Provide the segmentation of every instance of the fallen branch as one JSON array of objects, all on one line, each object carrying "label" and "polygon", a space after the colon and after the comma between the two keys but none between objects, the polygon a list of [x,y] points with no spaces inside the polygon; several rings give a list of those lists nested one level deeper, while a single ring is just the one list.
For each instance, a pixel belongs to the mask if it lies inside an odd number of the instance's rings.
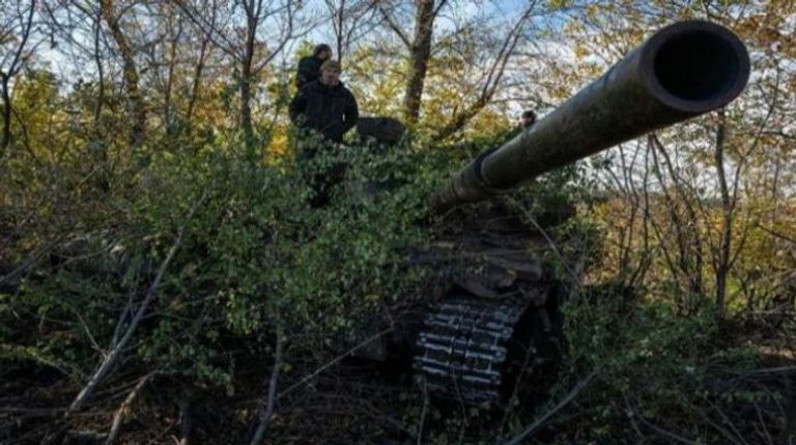
[{"label": "fallen branch", "polygon": [[262,443],[270,421],[274,413],[276,398],[277,400],[277,387],[280,370],[283,364],[283,357],[284,337],[280,330],[277,328],[276,339],[276,346],[274,358],[275,360],[270,376],[269,380],[267,398],[261,405],[259,412],[259,424],[251,440],[250,445],[256,445]]},{"label": "fallen branch", "polygon": [[[757,433],[763,435],[764,435],[765,443],[770,444],[774,444],[774,440],[767,427],[766,423],[759,405],[757,402],[754,402],[755,409],[757,416],[757,418],[762,428],[762,434],[759,432]],[[755,429],[759,431],[757,428],[755,425]]]},{"label": "fallen branch", "polygon": [[291,392],[298,387],[303,385],[319,374],[342,360],[373,341],[385,335],[394,329],[390,327],[372,336],[329,362],[303,378],[298,382],[292,385],[277,395],[277,399],[278,399]]},{"label": "fallen branch", "polygon": [[782,445],[790,445],[796,442],[796,387],[794,387],[794,382],[791,378],[790,382],[786,380],[786,387],[785,392],[787,399],[787,404],[784,410],[784,426],[780,434],[779,441]]},{"label": "fallen branch", "polygon": [[698,443],[691,440],[680,436],[676,434],[663,429],[653,424],[642,416],[634,405],[627,401],[627,404],[631,411],[631,419],[637,419],[646,427],[658,434],[667,438],[672,443],[682,443],[688,445],[695,445]]},{"label": "fallen branch", "polygon": [[137,384],[121,404],[115,413],[111,428],[104,445],[111,445],[114,443],[125,415],[128,412],[131,405],[135,398],[148,381],[157,373],[157,371],[153,371],[141,378]]},{"label": "fallen branch", "polygon": [[[726,429],[711,419],[709,415],[698,408],[695,409],[699,414],[704,422],[712,427],[721,434],[731,443],[735,445],[749,445],[736,430],[730,421],[719,408],[711,404],[714,410],[723,417],[723,423],[730,426],[734,433]],[[664,432],[670,434],[672,433]]]},{"label": "fallen branch", "polygon": [[181,399],[179,403],[179,414],[180,436],[179,440],[177,441],[177,445],[188,445],[191,430],[191,426],[190,404],[187,399]]},{"label": "fallen branch", "polygon": [[650,429],[656,433],[667,438],[672,442],[685,444],[688,445],[696,445],[699,443],[680,436],[656,426],[641,416],[638,416],[638,418],[642,423],[642,424]]},{"label": "fallen branch", "polygon": [[33,408],[27,407],[5,406],[0,406],[0,414],[9,413],[17,415],[25,414],[32,417],[43,416],[51,416],[57,414],[65,410],[62,408]]},{"label": "fallen branch", "polygon": [[427,383],[424,379],[423,384],[423,404],[419,423],[417,437],[417,444],[420,445],[422,444],[423,430],[425,420],[429,404],[429,399],[427,385]]},{"label": "fallen branch", "polygon": [[782,367],[764,368],[750,371],[746,372],[743,377],[751,375],[764,375],[769,374],[792,373],[796,373],[796,366],[780,366]]},{"label": "fallen branch", "polygon": [[108,372],[117,361],[125,347],[129,342],[150,304],[156,297],[163,277],[174,256],[181,245],[185,228],[199,205],[203,202],[206,195],[203,195],[201,199],[192,207],[185,221],[179,230],[178,234],[165,259],[161,264],[157,274],[141,304],[120,340],[112,343],[108,354],[72,403],[64,416],[68,417],[85,403]]},{"label": "fallen branch", "polygon": [[597,375],[597,371],[592,371],[587,377],[577,383],[577,385],[554,407],[529,426],[521,433],[508,441],[505,445],[515,445],[520,443],[532,434],[536,430],[547,422],[552,417],[565,406],[571,402],[581,391],[587,387],[593,378]]}]

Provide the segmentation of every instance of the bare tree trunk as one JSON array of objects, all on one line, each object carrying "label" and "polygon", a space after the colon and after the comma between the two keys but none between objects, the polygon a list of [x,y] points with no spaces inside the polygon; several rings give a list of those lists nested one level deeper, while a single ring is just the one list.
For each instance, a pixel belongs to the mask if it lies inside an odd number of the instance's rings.
[{"label": "bare tree trunk", "polygon": [[410,70],[406,86],[404,101],[404,110],[406,122],[411,125],[416,124],[419,119],[421,102],[430,56],[434,21],[436,16],[434,5],[434,0],[417,0],[416,3],[414,36],[410,48]]},{"label": "bare tree trunk", "polygon": [[731,243],[734,205],[731,199],[724,168],[724,149],[726,134],[726,121],[725,112],[723,108],[719,112],[719,122],[717,130],[714,158],[717,174],[722,207],[722,222],[719,249],[716,260],[716,304],[719,318],[723,318],[725,312],[727,277],[729,273],[730,265]]},{"label": "bare tree trunk", "polygon": [[[96,106],[94,110],[93,127],[95,133],[99,134],[101,115],[105,100],[105,78],[101,50],[101,10],[95,19],[94,28],[94,61],[96,65],[98,78],[97,83],[98,89]],[[103,161],[107,161],[107,151],[102,150]]]},{"label": "bare tree trunk", "polygon": [[[18,73],[23,63],[23,57],[30,35],[33,23],[33,18],[36,7],[36,0],[30,2],[25,17],[19,8],[19,18],[21,29],[16,29],[16,26],[10,23],[8,24],[9,28],[1,30],[4,38],[7,31],[11,35],[19,33],[17,39],[19,43],[11,58],[6,60],[7,55],[3,57],[3,61],[10,60],[8,66],[0,65],[0,82],[2,83],[3,117],[3,122],[2,139],[0,139],[0,155],[10,145],[12,140],[11,127],[12,103],[9,91],[9,83],[12,77]],[[7,7],[11,10],[11,4]]]},{"label": "bare tree trunk", "polygon": [[194,78],[192,84],[190,97],[186,114],[186,120],[190,128],[192,126],[193,113],[200,94],[201,80],[203,74],[209,41],[209,38],[203,38],[198,61],[194,71]]},{"label": "bare tree trunk", "polygon": [[173,12],[169,10],[169,14],[168,22],[169,28],[176,27],[167,43],[170,45],[169,51],[168,70],[166,82],[166,88],[164,94],[164,118],[166,126],[166,134],[172,136],[175,130],[174,121],[174,107],[172,103],[173,88],[175,79],[175,74],[177,63],[177,52],[183,30],[182,22],[177,16],[176,20]]},{"label": "bare tree trunk", "polygon": [[11,107],[11,100],[8,87],[9,81],[9,76],[2,72],[2,85],[3,115],[3,124],[2,141],[0,147],[4,150],[11,144],[11,116],[12,112]]},{"label": "bare tree trunk", "polygon": [[[207,11],[185,0],[179,0],[177,3],[193,23],[197,25],[214,45],[234,59],[240,70],[238,82],[238,91],[240,95],[240,110],[239,123],[243,130],[245,150],[245,156],[252,161],[257,161],[259,157],[257,141],[252,113],[253,87],[257,84],[258,76],[267,65],[282,51],[294,32],[295,7],[301,3],[293,0],[285,0],[281,2],[265,2],[261,0],[244,0],[233,2],[219,2],[219,4],[229,3],[233,4],[228,16],[217,21],[228,20],[235,21],[242,17],[245,21],[245,25],[233,26],[234,32],[228,33],[226,29],[218,29],[215,10]],[[241,29],[245,35],[245,41],[241,43],[238,37]],[[242,14],[237,11],[238,6],[243,9]],[[265,23],[275,26],[259,26]],[[257,50],[264,47],[267,51]],[[197,74],[201,70],[197,66]],[[263,33],[269,36],[257,35]]]},{"label": "bare tree trunk", "polygon": [[344,49],[344,34],[345,16],[346,0],[340,0],[340,4],[333,18],[333,27],[335,32],[336,48],[336,52],[338,61],[342,61]]},{"label": "bare tree trunk", "polygon": [[119,49],[123,62],[123,74],[128,103],[128,112],[132,125],[129,131],[128,139],[132,148],[136,149],[142,145],[146,135],[146,120],[147,116],[142,94],[139,88],[139,74],[134,57],[132,46],[120,26],[119,19],[114,12],[114,5],[113,0],[101,0],[100,5],[102,16],[109,28],[112,36]]},{"label": "bare tree trunk", "polygon": [[240,97],[241,97],[241,124],[245,139],[246,155],[253,163],[256,159],[256,149],[255,138],[252,120],[251,102],[252,98],[251,88],[254,82],[254,74],[252,68],[254,63],[257,28],[260,21],[260,12],[262,5],[260,0],[251,0],[246,2],[245,8],[247,21],[247,36],[246,45],[241,62]]},{"label": "bare tree trunk", "polygon": [[252,121],[251,102],[251,83],[250,60],[242,63],[241,77],[240,82],[240,90],[241,106],[240,110],[241,116],[241,124],[244,135],[246,152],[246,156],[253,160],[255,155],[256,145],[255,147],[254,133]]}]

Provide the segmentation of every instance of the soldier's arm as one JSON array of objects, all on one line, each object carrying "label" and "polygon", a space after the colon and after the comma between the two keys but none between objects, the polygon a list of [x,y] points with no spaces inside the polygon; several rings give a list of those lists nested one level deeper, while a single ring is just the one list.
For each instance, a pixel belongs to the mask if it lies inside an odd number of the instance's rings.
[{"label": "soldier's arm", "polygon": [[296,78],[297,85],[301,86],[302,85],[308,82],[310,78],[314,77],[318,73],[313,73],[313,68],[314,64],[311,60],[303,59],[299,62],[297,77]]},{"label": "soldier's arm", "polygon": [[349,93],[349,97],[346,104],[344,111],[343,133],[347,132],[356,125],[359,115],[358,110],[358,106],[355,97]]},{"label": "soldier's arm", "polygon": [[289,104],[289,117],[291,121],[296,125],[300,124],[300,117],[306,110],[307,102],[305,94],[303,92],[303,88],[296,93],[296,94]]}]

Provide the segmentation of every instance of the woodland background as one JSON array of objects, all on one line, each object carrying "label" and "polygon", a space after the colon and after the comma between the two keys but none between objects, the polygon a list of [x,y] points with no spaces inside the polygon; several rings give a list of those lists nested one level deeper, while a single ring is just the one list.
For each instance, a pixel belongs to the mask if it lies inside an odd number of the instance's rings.
[{"label": "woodland background", "polygon": [[[296,0],[7,0],[0,7],[0,440],[4,443],[451,443],[793,443],[796,432],[796,301],[796,155],[796,4],[791,1],[674,1]],[[427,194],[482,149],[502,142],[524,107],[543,115],[590,82],[659,27],[690,17],[721,23],[738,33],[751,51],[752,76],[743,96],[724,109],[623,145],[544,178],[503,200],[548,237],[557,250],[581,253],[548,258],[579,283],[624,289],[608,296],[575,295],[565,306],[567,342],[560,369],[546,389],[501,411],[437,405],[407,377],[345,360],[338,340],[357,336],[360,321],[414,294],[425,273],[407,259],[406,250],[434,241],[426,206]],[[291,152],[286,106],[295,90],[292,81],[297,60],[321,40],[331,45],[344,65],[343,80],[357,97],[362,115],[398,117],[411,129],[404,143],[386,152],[354,142],[340,155],[352,164],[348,188],[326,209],[307,208],[308,189]],[[576,216],[558,225],[542,223],[551,208],[576,207]],[[366,184],[391,179],[405,184],[372,200]]]}]

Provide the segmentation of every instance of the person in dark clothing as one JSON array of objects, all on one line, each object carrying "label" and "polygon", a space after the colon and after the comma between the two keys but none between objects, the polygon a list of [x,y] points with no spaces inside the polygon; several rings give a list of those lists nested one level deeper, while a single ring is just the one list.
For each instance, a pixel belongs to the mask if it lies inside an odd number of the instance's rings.
[{"label": "person in dark clothing", "polygon": [[497,142],[498,142],[497,147],[501,146],[517,137],[518,136],[523,133],[523,131],[533,126],[536,122],[536,113],[531,110],[524,110],[518,120],[519,125],[507,133],[506,133],[504,137],[498,139]]},{"label": "person in dark clothing", "polygon": [[[304,162],[311,160],[321,151],[332,150],[337,145],[342,143],[344,134],[356,125],[358,118],[358,107],[355,97],[339,80],[341,65],[336,61],[328,60],[321,66],[321,77],[303,86],[292,100],[289,107],[289,118],[299,129],[299,159]],[[313,175],[308,179],[315,193],[310,202],[313,207],[319,207],[327,204],[331,196],[332,188],[343,181],[347,167],[345,163],[335,163],[330,168]]]},{"label": "person in dark clothing", "polygon": [[328,60],[322,66],[320,78],[303,86],[292,100],[289,107],[289,117],[294,124],[303,129],[311,129],[321,134],[324,139],[336,143],[341,143],[344,134],[356,125],[358,117],[358,108],[356,100],[353,95],[339,80],[341,65],[336,61]]},{"label": "person in dark clothing", "polygon": [[522,128],[524,129],[531,126],[535,124],[536,120],[536,115],[534,111],[530,110],[525,110],[522,114],[520,118],[520,123]]},{"label": "person in dark clothing", "polygon": [[308,83],[317,80],[320,75],[320,68],[323,63],[324,62],[331,59],[333,53],[329,45],[323,44],[319,44],[314,49],[313,55],[300,59],[298,67],[298,72],[296,78],[296,84],[299,89]]}]

